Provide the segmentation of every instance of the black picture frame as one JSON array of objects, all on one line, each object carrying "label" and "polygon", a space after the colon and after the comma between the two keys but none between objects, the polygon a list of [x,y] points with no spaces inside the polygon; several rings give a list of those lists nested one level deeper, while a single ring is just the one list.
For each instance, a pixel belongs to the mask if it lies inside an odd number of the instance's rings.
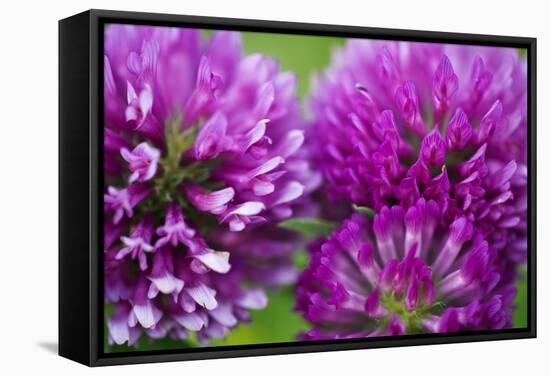
[{"label": "black picture frame", "polygon": [[[532,38],[344,26],[176,15],[100,10],[90,10],[59,21],[59,355],[90,366],[265,355],[451,343],[527,338],[536,338],[536,39]],[[526,328],[484,331],[358,339],[281,343],[118,353],[103,353],[103,318],[102,204],[102,185],[103,127],[102,123],[103,57],[103,27],[105,23],[122,23],[156,25],[175,25],[185,27],[277,33],[466,44],[521,48],[526,49],[528,62],[528,163],[529,167],[528,224],[529,241],[528,250],[528,323]]]}]

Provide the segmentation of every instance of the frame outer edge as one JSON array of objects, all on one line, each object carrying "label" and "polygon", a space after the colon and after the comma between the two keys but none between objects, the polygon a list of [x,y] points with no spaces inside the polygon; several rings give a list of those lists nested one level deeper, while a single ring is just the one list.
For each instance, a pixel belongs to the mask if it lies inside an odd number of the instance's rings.
[{"label": "frame outer edge", "polygon": [[58,283],[59,295],[58,337],[59,343],[59,355],[89,366],[89,322],[88,316],[90,300],[86,290],[90,288],[90,271],[89,224],[91,220],[86,198],[88,194],[90,156],[87,150],[90,135],[89,124],[89,46],[89,15],[87,11],[59,21],[59,197],[59,279]]},{"label": "frame outer edge", "polygon": [[[89,365],[95,366],[236,357],[377,348],[404,346],[442,344],[530,338],[536,337],[536,165],[536,38],[458,33],[346,26],[242,19],[115,11],[93,9],[89,11],[90,46],[89,109],[89,129],[90,133],[89,156],[90,199],[89,204],[91,223],[89,227],[89,294],[90,310],[88,318],[89,340]],[[529,129],[531,133],[530,167],[530,210],[531,218],[529,259],[529,327],[489,332],[463,332],[438,336],[414,336],[364,341],[325,341],[280,343],[194,349],[198,351],[166,351],[108,354],[100,353],[103,336],[100,326],[103,322],[101,289],[98,275],[100,258],[97,253],[100,245],[99,206],[101,198],[99,189],[102,145],[99,139],[101,121],[97,110],[101,107],[99,90],[102,86],[100,69],[102,64],[99,58],[99,27],[106,19],[115,22],[161,24],[180,24],[184,27],[221,28],[236,30],[314,35],[324,35],[388,39],[431,41],[442,43],[473,44],[528,48],[531,59],[529,66]]]},{"label": "frame outer edge", "polygon": [[529,248],[528,252],[529,258],[528,271],[529,275],[528,284],[528,298],[529,318],[531,334],[535,339],[537,336],[537,266],[536,262],[537,256],[537,160],[537,67],[537,38],[532,38],[528,49],[529,59],[528,73],[530,76],[529,85],[530,83],[529,98],[529,126],[530,138],[528,141],[530,145],[528,165],[529,177],[528,210],[530,210],[529,225]]},{"label": "frame outer edge", "polygon": [[99,195],[102,191],[99,186],[99,166],[101,162],[99,147],[99,116],[103,116],[98,113],[99,89],[99,79],[98,68],[99,70],[98,19],[97,15],[93,10],[89,10],[89,29],[90,33],[89,56],[89,129],[90,133],[89,137],[90,143],[89,148],[90,198],[89,203],[90,219],[89,237],[90,241],[89,256],[89,273],[90,285],[89,296],[90,300],[89,323],[90,336],[89,351],[89,363],[91,366],[95,365],[98,359],[99,341],[103,341],[99,334],[100,321],[103,323],[100,316],[98,300],[103,298],[99,295],[99,284],[98,271],[101,266],[98,264],[100,245],[99,212],[98,208],[99,204]]}]

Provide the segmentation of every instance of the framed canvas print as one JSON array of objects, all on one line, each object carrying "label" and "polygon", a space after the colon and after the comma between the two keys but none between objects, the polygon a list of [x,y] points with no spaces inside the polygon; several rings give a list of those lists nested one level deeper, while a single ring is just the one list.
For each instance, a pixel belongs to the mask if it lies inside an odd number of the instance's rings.
[{"label": "framed canvas print", "polygon": [[524,338],[536,336],[535,253],[536,40],[531,38],[463,34],[91,10],[59,21],[60,147],[59,354],[87,365],[101,365]]}]

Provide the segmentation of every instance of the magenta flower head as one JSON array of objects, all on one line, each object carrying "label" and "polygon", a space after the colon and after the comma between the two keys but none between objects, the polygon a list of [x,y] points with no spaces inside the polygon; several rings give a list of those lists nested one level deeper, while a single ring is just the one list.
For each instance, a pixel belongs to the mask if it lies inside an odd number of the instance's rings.
[{"label": "magenta flower head", "polygon": [[301,277],[298,286],[296,307],[314,327],[302,336],[306,339],[333,339],[423,333],[438,333],[461,330],[500,329],[511,325],[511,306],[515,292],[514,284],[502,280],[496,253],[480,231],[475,230],[472,222],[462,216],[458,217],[448,226],[443,225],[441,206],[432,200],[427,202],[422,198],[407,209],[402,206],[383,207],[373,220],[357,212],[328,238],[313,247],[310,264]]},{"label": "magenta flower head", "polygon": [[315,162],[324,175],[325,190],[331,200],[352,210],[352,206],[374,214],[373,222],[357,213],[320,245],[313,247],[310,265],[302,277],[297,307],[315,326],[308,336],[332,338],[509,327],[517,266],[525,260],[527,244],[527,95],[526,62],[515,49],[421,43],[351,40],[335,56],[332,66],[316,81],[310,103],[313,116],[313,126],[310,139]]},{"label": "magenta flower head", "polygon": [[249,319],[249,309],[262,309],[268,303],[262,287],[292,282],[297,275],[290,262],[295,240],[275,225],[306,206],[305,196],[316,187],[321,178],[311,171],[302,148],[304,133],[295,92],[295,77],[292,73],[280,72],[274,59],[258,54],[243,56],[239,33],[217,31],[203,43],[199,30],[162,27],[108,25],[105,34],[104,67],[104,165],[105,176],[104,215],[105,302],[114,304],[114,313],[106,319],[111,343],[133,345],[143,333],[154,339],[169,336],[182,339],[194,332],[200,341],[222,337],[241,321]]}]

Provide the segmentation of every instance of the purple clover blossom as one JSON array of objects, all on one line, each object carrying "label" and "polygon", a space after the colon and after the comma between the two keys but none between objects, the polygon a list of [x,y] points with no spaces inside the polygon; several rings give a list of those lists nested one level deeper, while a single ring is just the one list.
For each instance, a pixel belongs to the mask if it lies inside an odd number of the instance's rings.
[{"label": "purple clover blossom", "polygon": [[109,343],[124,343],[126,342],[130,345],[134,345],[138,340],[141,335],[140,329],[136,327],[131,327],[128,323],[128,318],[130,314],[131,308],[130,304],[126,303],[121,303],[116,306],[116,311],[111,315],[107,321],[107,325],[109,332]]},{"label": "purple clover blossom", "polygon": [[128,188],[118,189],[113,187],[109,187],[106,194],[104,196],[105,207],[106,211],[110,211],[114,212],[112,220],[114,224],[119,223],[125,214],[130,219],[134,214],[133,208],[138,204],[146,197],[150,194],[150,190],[146,185],[138,184],[134,184],[127,187]]},{"label": "purple clover blossom", "polygon": [[[422,192],[431,181],[435,173],[442,173],[444,169],[458,179],[469,179],[474,171],[459,168],[469,159],[481,151],[478,174],[485,191],[486,178],[502,169],[511,161],[517,162],[517,170],[514,174],[512,188],[525,186],[527,102],[526,65],[514,49],[413,43],[402,43],[350,40],[347,46],[336,55],[335,61],[326,73],[317,80],[311,101],[315,127],[310,138],[315,144],[317,152],[315,158],[327,181],[329,194],[333,197],[370,207],[376,210],[399,198],[400,184]],[[450,205],[463,209],[465,203],[455,197],[451,188],[447,200]]]},{"label": "purple clover blossom", "polygon": [[153,245],[149,244],[153,234],[153,224],[150,217],[146,217],[137,224],[130,237],[122,236],[119,237],[120,241],[125,245],[116,255],[116,259],[121,259],[130,254],[133,259],[138,258],[140,269],[143,270],[147,269],[147,259],[146,252],[151,253],[154,249]]},{"label": "purple clover blossom", "polygon": [[216,215],[226,212],[227,208],[227,203],[233,199],[235,191],[232,187],[210,192],[206,192],[199,186],[190,185],[186,187],[186,196],[198,210],[205,212],[209,212]]},{"label": "purple clover blossom", "polygon": [[165,224],[156,230],[156,234],[160,237],[154,245],[158,248],[170,243],[174,248],[180,243],[185,245],[189,245],[196,232],[186,224],[181,208],[175,203],[171,203],[166,209],[166,217]]},{"label": "purple clover blossom", "polygon": [[356,213],[321,244],[313,245],[310,264],[300,279],[297,307],[314,326],[305,338],[336,338],[510,327],[518,265],[525,261],[527,245],[527,98],[526,63],[515,49],[399,42],[349,40],[346,46],[336,54],[332,65],[316,82],[310,102],[313,115],[313,127],[309,140],[314,159],[325,180],[325,190],[331,200],[347,206],[350,214],[352,205],[375,212],[373,223]]},{"label": "purple clover blossom", "polygon": [[515,292],[513,284],[501,282],[499,265],[494,262],[496,254],[480,232],[473,229],[472,223],[463,217],[456,218],[448,227],[442,226],[440,205],[432,200],[419,199],[416,204],[405,209],[401,206],[384,207],[372,220],[361,214],[355,214],[327,239],[313,246],[310,264],[301,277],[297,292],[297,308],[314,327],[302,336],[306,339],[330,339],[425,333],[437,333],[461,330],[500,329],[511,325],[511,305]]},{"label": "purple clover blossom", "polygon": [[244,229],[248,224],[253,223],[260,223],[266,220],[265,218],[258,215],[261,211],[265,209],[265,205],[261,202],[257,201],[250,201],[245,203],[231,207],[231,209],[227,211],[221,221],[224,222],[229,222],[229,226],[232,231],[240,231]]},{"label": "purple clover blossom", "polygon": [[122,156],[129,165],[129,168],[132,173],[129,178],[129,183],[132,183],[136,181],[143,182],[151,179],[156,173],[160,156],[160,152],[146,143],[142,143],[138,145],[131,151],[125,148],[121,148],[120,152]]},{"label": "purple clover blossom", "polygon": [[114,307],[114,313],[107,318],[110,343],[135,345],[142,334],[154,339],[168,337],[187,339],[192,331],[201,342],[223,337],[240,322],[250,320],[249,309],[263,309],[268,302],[263,287],[275,287],[295,281],[296,273],[291,260],[298,238],[277,227],[277,222],[311,206],[307,196],[320,184],[320,175],[312,171],[307,160],[308,151],[301,147],[304,141],[304,128],[295,91],[296,80],[293,74],[280,71],[275,60],[260,54],[243,55],[239,33],[217,31],[204,43],[198,29],[117,25],[109,25],[105,31],[104,84],[104,122],[105,224],[104,231],[105,301]]}]

